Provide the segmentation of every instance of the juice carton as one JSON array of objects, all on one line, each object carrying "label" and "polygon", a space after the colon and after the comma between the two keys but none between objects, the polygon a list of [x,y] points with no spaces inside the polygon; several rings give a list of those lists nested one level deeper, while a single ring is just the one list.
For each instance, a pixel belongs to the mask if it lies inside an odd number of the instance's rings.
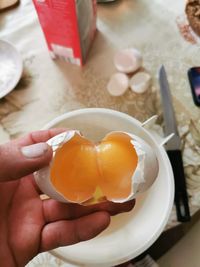
[{"label": "juice carton", "polygon": [[93,40],[95,34],[96,28],[96,0],[33,0],[45,38],[52,58],[61,57],[70,62],[76,64],[80,66],[84,64],[86,59],[87,54]]}]

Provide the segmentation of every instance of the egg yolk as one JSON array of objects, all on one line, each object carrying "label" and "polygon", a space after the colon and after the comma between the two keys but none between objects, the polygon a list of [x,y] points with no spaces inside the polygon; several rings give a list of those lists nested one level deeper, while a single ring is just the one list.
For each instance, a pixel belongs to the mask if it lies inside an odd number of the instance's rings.
[{"label": "egg yolk", "polygon": [[77,134],[61,147],[57,149],[52,163],[50,172],[51,178],[51,182],[57,191],[63,195],[69,201],[77,203],[96,203],[106,199],[108,200],[128,198],[132,190],[132,177],[138,162],[138,157],[134,147],[131,143],[131,139],[127,134],[121,133],[113,133],[106,136],[100,143],[96,144]]}]

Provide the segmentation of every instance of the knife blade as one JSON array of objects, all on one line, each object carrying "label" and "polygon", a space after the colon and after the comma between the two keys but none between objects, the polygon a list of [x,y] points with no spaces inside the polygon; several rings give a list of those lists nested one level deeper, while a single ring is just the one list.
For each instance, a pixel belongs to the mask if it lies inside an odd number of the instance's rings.
[{"label": "knife blade", "polygon": [[173,106],[172,101],[169,85],[166,72],[164,66],[162,65],[159,70],[159,80],[161,97],[163,109],[164,125],[164,129],[165,137],[174,132],[174,137],[168,141],[165,147],[173,169],[175,185],[175,202],[177,217],[178,221],[182,222],[186,222],[190,221],[190,212],[188,202],[188,197],[186,187],[186,183],[183,164],[181,149],[181,140],[178,131],[176,119]]}]

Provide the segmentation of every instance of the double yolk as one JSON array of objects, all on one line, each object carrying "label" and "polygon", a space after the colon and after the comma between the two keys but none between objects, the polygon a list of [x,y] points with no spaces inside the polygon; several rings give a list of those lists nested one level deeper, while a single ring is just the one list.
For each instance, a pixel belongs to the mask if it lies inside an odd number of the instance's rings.
[{"label": "double yolk", "polygon": [[95,203],[106,199],[111,201],[115,199],[124,199],[128,197],[132,190],[132,177],[137,166],[138,161],[138,157],[134,147],[131,143],[131,137],[126,134],[117,132],[109,134],[100,142],[96,144],[88,140],[76,133],[72,138],[56,150],[51,166],[50,172],[51,182],[57,191],[65,197],[68,201],[78,203]]}]

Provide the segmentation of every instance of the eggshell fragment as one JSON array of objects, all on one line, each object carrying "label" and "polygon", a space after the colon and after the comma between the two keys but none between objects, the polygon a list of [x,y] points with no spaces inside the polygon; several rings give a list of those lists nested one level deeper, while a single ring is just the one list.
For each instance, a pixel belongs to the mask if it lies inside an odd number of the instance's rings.
[{"label": "eggshell fragment", "polygon": [[112,75],[108,83],[107,88],[108,91],[110,95],[115,96],[120,96],[124,94],[127,90],[129,86],[129,80],[126,74],[120,73],[116,73]]},{"label": "eggshell fragment", "polygon": [[148,73],[144,72],[139,72],[132,76],[132,77],[129,82],[131,90],[136,93],[140,94],[141,93],[145,93],[143,92],[147,91],[151,84],[151,77]]},{"label": "eggshell fragment", "polygon": [[128,73],[126,74],[131,73],[137,71],[142,65],[142,56],[140,52],[134,48],[127,48],[129,49],[124,49],[116,53],[116,54],[114,58],[114,64],[117,70],[121,72]]},{"label": "eggshell fragment", "polygon": [[147,190],[153,183],[157,177],[159,169],[158,162],[157,158],[155,153],[149,144],[148,144],[142,139],[136,136],[131,135],[133,139],[132,144],[134,144],[134,146],[139,156],[145,154],[144,159],[145,160],[140,162],[142,162],[141,166],[138,165],[138,168],[142,168],[144,180],[142,182],[140,173],[138,177],[137,168],[134,174],[134,182],[138,184],[137,188],[136,193],[141,193]]},{"label": "eggshell fragment", "polygon": [[[149,188],[157,177],[159,168],[157,159],[154,150],[144,140],[135,135],[123,132],[112,132],[106,135],[102,141],[96,145],[84,137],[77,131],[67,131],[69,132],[62,133],[52,138],[47,142],[53,149],[53,158],[50,165],[36,172],[35,177],[36,182],[41,190],[50,197],[59,201],[69,203],[67,202],[77,203],[85,205],[95,204],[101,201],[109,200],[113,202],[120,203],[130,200],[136,197],[139,193],[143,192]],[[82,177],[86,177],[84,172],[79,172],[81,164],[80,158],[82,151],[84,154],[85,170],[93,173],[92,166],[99,164],[96,169],[97,173],[100,169],[99,176],[95,178],[98,184],[95,183],[94,192],[90,195],[82,202],[70,201],[59,191],[57,191],[52,179],[58,179],[57,182],[59,182],[60,176],[58,176],[56,171],[55,176],[51,177],[54,158],[57,154],[57,159],[56,168],[59,167],[58,171],[60,172],[61,164],[63,167],[72,163],[73,167],[68,170],[76,173]],[[126,165],[127,161],[130,161],[130,157],[134,159],[133,153],[137,156],[136,166],[134,162],[134,168],[128,175],[128,180],[125,180],[120,178],[119,183],[112,179],[119,179],[118,167],[120,172]],[[119,198],[109,197],[101,193],[111,188],[111,196],[115,191],[114,187],[119,193],[127,182],[130,186],[128,190],[128,197]],[[64,158],[59,156],[60,160],[58,162],[58,157],[57,150],[62,151],[66,148],[66,143],[68,147],[74,144],[76,150],[80,145],[80,149],[78,153],[78,158],[72,158],[71,152],[67,151],[69,158],[64,153]],[[96,161],[95,165],[90,165],[91,161],[89,162],[87,168],[87,149],[93,149],[96,154]],[[131,153],[129,158],[125,158],[130,154],[118,155],[116,151],[126,151],[127,144],[129,149],[126,153]],[[69,187],[66,189],[71,193],[76,195],[78,191],[71,192]],[[126,147],[117,147],[123,145],[123,139]],[[111,180],[109,173],[113,173],[112,178]],[[81,186],[85,187],[86,180]],[[80,179],[75,175],[73,179]],[[116,169],[112,169],[112,166],[116,166]],[[61,180],[65,182],[67,186],[66,180]],[[134,147],[132,151],[131,145]],[[118,177],[114,177],[116,173]],[[68,179],[64,174],[65,179]],[[114,150],[111,151],[112,146]],[[123,161],[124,163],[120,168]],[[123,177],[126,174],[122,174]],[[62,187],[62,189],[67,187]]]}]

